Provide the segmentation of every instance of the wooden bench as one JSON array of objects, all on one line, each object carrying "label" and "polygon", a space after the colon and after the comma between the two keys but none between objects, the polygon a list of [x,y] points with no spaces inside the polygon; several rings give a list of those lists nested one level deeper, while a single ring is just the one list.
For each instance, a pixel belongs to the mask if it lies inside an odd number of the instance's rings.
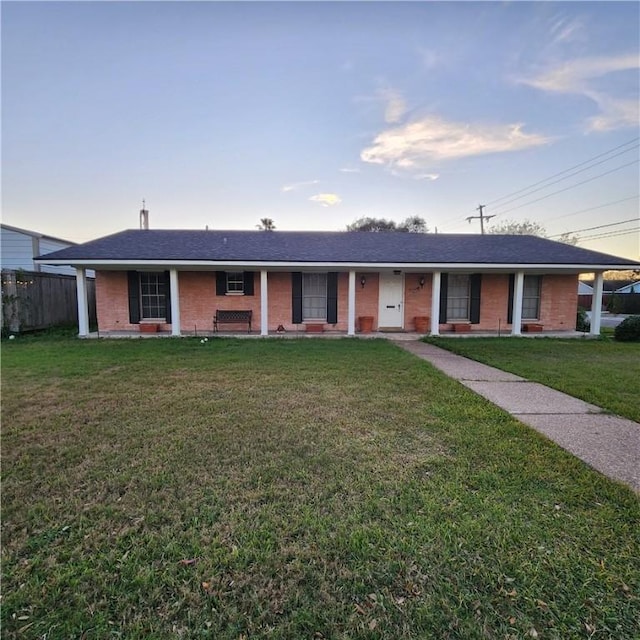
[{"label": "wooden bench", "polygon": [[213,320],[213,326],[214,332],[218,332],[218,324],[242,324],[246,323],[248,326],[248,333],[251,333],[252,311],[250,310],[216,310]]}]

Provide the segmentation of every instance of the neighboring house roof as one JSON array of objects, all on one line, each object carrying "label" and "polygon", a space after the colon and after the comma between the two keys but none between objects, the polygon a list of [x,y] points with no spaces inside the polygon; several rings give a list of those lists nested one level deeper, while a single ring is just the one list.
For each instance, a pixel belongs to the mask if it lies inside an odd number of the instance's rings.
[{"label": "neighboring house roof", "polygon": [[71,246],[78,244],[68,240],[34,231],[16,227],[2,223],[0,224],[0,228],[30,236],[36,238],[42,239],[49,240]]},{"label": "neighboring house roof", "polygon": [[593,286],[589,285],[582,281],[578,281],[578,294],[581,295],[592,295],[593,293]]},{"label": "neighboring house roof", "polygon": [[630,293],[640,293],[640,281],[636,281],[628,284],[615,290],[614,294],[615,293],[621,293],[625,294]]},{"label": "neighboring house roof", "polygon": [[571,269],[583,267],[628,268],[638,265],[632,261],[533,236],[453,234],[419,234],[395,232],[324,232],[169,230],[127,230],[37,258],[43,263],[118,266],[141,264],[173,264],[177,265],[202,264],[287,265],[291,264],[410,265],[436,268],[441,265],[496,267],[500,265],[547,266]]}]

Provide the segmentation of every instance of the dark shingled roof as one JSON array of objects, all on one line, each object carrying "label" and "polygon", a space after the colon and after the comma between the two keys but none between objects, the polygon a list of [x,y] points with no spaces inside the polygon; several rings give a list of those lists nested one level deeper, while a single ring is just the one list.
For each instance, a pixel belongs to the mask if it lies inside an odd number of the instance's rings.
[{"label": "dark shingled roof", "polygon": [[67,260],[71,263],[87,260],[111,262],[138,260],[157,262],[168,261],[259,262],[399,263],[526,264],[638,266],[633,261],[533,236],[454,234],[419,234],[395,232],[328,232],[169,230],[128,230],[42,256],[41,260]]}]

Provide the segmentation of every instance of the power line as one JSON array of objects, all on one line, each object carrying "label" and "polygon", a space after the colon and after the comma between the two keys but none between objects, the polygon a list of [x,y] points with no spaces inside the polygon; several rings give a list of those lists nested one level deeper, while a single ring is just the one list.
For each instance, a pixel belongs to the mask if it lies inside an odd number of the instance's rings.
[{"label": "power line", "polygon": [[496,216],[500,216],[510,212],[530,205],[563,192],[593,181],[599,178],[610,174],[639,162],[640,162],[638,159],[625,164],[582,181],[574,184],[541,197],[495,214]]},{"label": "power line", "polygon": [[638,221],[638,218],[632,218],[632,219],[611,223],[606,224],[588,228],[566,232],[560,234],[556,234],[549,236],[549,238],[558,237],[568,234],[572,234],[604,228]]},{"label": "power line", "polygon": [[609,233],[583,237],[584,238],[579,238],[578,242],[588,241],[609,238],[617,237],[632,234],[640,234],[640,226],[639,228],[626,230],[617,231]]},{"label": "power line", "polygon": [[556,177],[583,166],[602,157],[640,140],[640,137],[636,137],[620,145],[586,160],[565,170],[552,175],[531,185],[505,195],[487,203],[488,206],[515,195],[528,190]]},{"label": "power line", "polygon": [[[495,199],[489,202],[485,206],[491,205],[531,189],[548,181],[592,162],[630,145],[639,141],[640,137],[636,137],[622,144],[590,158],[584,161],[528,186]],[[580,182],[542,197],[495,214],[495,216],[499,216],[540,201],[547,198],[602,177],[638,162],[638,159],[632,162],[621,166],[607,172],[602,173]],[[633,197],[623,199],[555,217],[549,220],[553,220],[566,217],[631,200],[640,196],[631,196]],[[624,150],[620,153],[592,165],[583,170],[583,171],[603,163],[640,146],[636,144],[633,148]],[[443,225],[439,225],[440,230],[449,228],[460,225],[463,220],[468,218],[466,217],[458,221],[446,223]],[[531,191],[519,197],[526,197],[535,191]],[[509,203],[504,203],[498,206],[504,206]],[[558,180],[550,184],[554,184],[562,180]],[[571,175],[575,175],[581,172],[577,172]],[[514,200],[521,199],[516,197]]]},{"label": "power line", "polygon": [[635,146],[625,150],[598,162],[592,164],[579,170],[557,179],[535,189],[529,190],[525,193],[509,200],[508,200],[497,207],[502,207],[540,191],[544,190],[553,185],[563,181],[593,168],[632,150],[637,149],[640,145]]},{"label": "power line", "polygon": [[610,206],[639,198],[640,194],[637,195],[606,203],[592,207],[587,208],[567,214],[565,214],[546,219],[546,221],[554,221],[560,219],[587,212]]},{"label": "power line", "polygon": [[[588,212],[634,200],[640,199],[640,194],[636,194],[636,195],[605,203],[558,216],[544,219],[543,222],[550,222],[564,218]],[[441,232],[443,228],[449,228],[455,225],[461,225],[463,220],[446,223],[438,227]]]}]

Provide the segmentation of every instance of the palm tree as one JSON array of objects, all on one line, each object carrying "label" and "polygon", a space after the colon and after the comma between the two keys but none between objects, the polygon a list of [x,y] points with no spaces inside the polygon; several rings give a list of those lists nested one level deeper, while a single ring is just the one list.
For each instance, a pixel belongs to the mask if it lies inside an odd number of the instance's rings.
[{"label": "palm tree", "polygon": [[266,231],[272,231],[276,229],[275,223],[273,219],[269,218],[260,218],[260,224],[256,225],[258,229]]}]

